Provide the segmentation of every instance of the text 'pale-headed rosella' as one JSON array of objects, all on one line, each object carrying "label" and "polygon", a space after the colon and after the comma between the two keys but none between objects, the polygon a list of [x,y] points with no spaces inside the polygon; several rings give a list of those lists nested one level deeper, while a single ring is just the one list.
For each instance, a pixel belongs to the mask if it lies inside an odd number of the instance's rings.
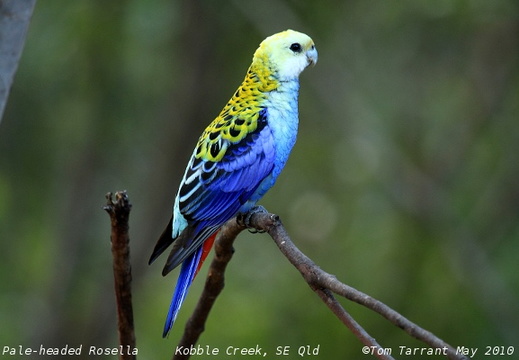
[{"label": "text 'pale-headed rosella'", "polygon": [[312,39],[303,33],[288,30],[272,35],[264,40],[254,54],[252,62],[243,82],[220,113],[201,135],[187,166],[174,203],[172,219],[158,241],[150,258],[150,264],[173,243],[173,247],[162,272],[164,276],[178,265],[182,265],[163,331],[164,338],[171,329],[192,282],[209,251],[220,227],[239,213],[247,213],[255,204],[274,184],[285,164],[296,139],[298,124],[298,107],[299,75],[308,66],[317,62],[318,54]]}]

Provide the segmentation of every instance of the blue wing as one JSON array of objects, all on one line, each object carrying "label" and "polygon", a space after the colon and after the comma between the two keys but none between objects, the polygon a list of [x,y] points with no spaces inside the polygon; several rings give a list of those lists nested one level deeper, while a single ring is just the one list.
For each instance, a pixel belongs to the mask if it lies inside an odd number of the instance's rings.
[{"label": "blue wing", "polygon": [[203,242],[239,211],[247,211],[244,207],[259,188],[263,181],[269,177],[274,166],[275,156],[275,147],[274,140],[267,121],[267,110],[263,109],[259,115],[255,131],[245,134],[238,142],[218,143],[226,148],[225,153],[219,162],[193,156],[187,169],[177,196],[178,206],[181,215],[186,219],[188,226],[182,232],[177,239],[172,239],[168,228],[163,235],[164,239],[161,246],[157,245],[152,257],[152,261],[174,241],[174,245],[163,271],[164,276],[197,250]]}]

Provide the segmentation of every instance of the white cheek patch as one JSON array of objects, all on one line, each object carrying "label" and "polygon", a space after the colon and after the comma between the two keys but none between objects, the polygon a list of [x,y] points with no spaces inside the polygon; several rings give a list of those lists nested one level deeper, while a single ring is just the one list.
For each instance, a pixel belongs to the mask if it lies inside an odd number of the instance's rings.
[{"label": "white cheek patch", "polygon": [[297,78],[300,74],[309,64],[307,57],[303,53],[299,56],[294,56],[293,58],[286,61],[282,64],[278,70],[280,80],[292,80]]}]

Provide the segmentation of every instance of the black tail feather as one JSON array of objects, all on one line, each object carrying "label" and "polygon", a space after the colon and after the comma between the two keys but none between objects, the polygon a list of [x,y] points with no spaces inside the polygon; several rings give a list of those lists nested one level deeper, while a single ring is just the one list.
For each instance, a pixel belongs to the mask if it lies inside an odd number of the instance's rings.
[{"label": "black tail feather", "polygon": [[172,233],[172,224],[173,218],[171,218],[167,226],[161,235],[155,246],[155,247],[151,256],[148,263],[149,264],[153,263],[173,242]]}]

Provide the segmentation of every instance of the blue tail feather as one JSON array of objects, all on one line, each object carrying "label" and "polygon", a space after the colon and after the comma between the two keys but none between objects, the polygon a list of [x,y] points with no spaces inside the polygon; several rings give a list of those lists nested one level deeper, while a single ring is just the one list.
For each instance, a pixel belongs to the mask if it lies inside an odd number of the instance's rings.
[{"label": "blue tail feather", "polygon": [[182,264],[178,280],[174,292],[164,327],[163,334],[164,339],[167,336],[173,325],[183,302],[196,273],[197,268],[201,258],[203,247],[201,246],[200,248],[187,258]]}]

